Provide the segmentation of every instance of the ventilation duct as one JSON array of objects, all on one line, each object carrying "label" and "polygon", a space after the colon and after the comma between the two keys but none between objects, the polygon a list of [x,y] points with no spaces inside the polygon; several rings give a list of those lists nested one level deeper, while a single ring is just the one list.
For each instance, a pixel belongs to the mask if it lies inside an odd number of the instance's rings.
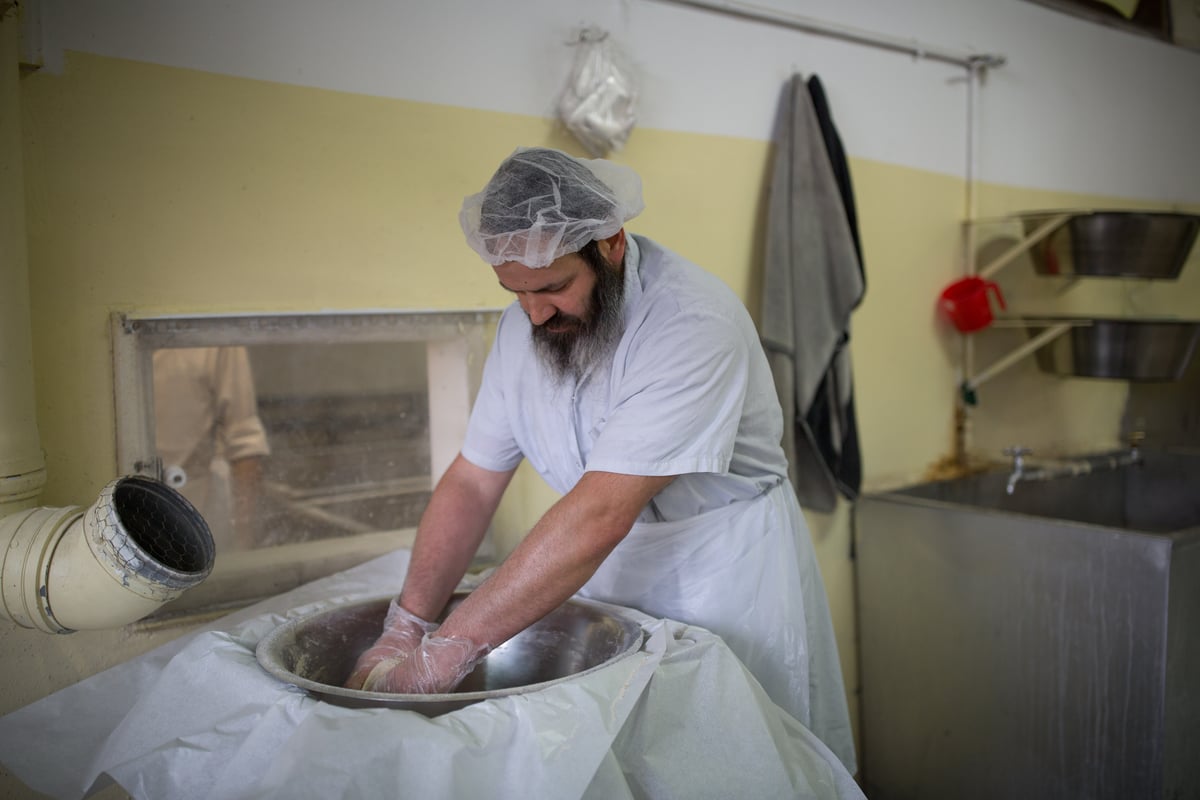
[{"label": "ventilation duct", "polygon": [[162,483],[143,477],[120,478],[107,486],[92,507],[33,508],[45,482],[45,467],[36,422],[24,202],[18,71],[17,21],[10,4],[0,3],[0,370],[0,617],[24,627],[51,632],[118,627],[142,618],[208,576],[215,556],[212,536],[202,517],[182,496]]},{"label": "ventilation duct", "polygon": [[0,570],[3,582],[0,597],[0,615],[24,627],[52,633],[118,627],[144,617],[209,576],[216,551],[210,532],[202,517],[179,493],[150,478],[129,476],[110,483],[91,507],[37,508],[0,518],[0,547],[4,547]]}]

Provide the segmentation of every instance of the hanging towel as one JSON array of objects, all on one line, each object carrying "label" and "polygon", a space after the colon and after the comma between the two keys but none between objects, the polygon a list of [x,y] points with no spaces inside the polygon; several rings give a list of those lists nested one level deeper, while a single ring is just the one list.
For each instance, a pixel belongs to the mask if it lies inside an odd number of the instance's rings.
[{"label": "hanging towel", "polygon": [[[848,346],[849,330],[847,326],[832,370],[828,371],[806,416],[812,435],[825,461],[830,467],[839,491],[851,501],[857,497],[861,486],[862,470],[853,393],[852,373]],[[807,85],[842,202],[854,244],[858,268],[862,284],[855,307],[860,304],[866,288],[866,279],[853,190],[848,161],[819,77],[814,75],[809,78]],[[836,413],[830,413],[827,409],[842,409]]]},{"label": "hanging towel", "polygon": [[[850,314],[862,299],[865,283],[857,241],[857,224],[846,161],[818,79],[808,87],[801,75],[793,76],[784,91],[770,187],[761,336],[771,364],[785,419],[784,444],[799,500],[805,508],[828,513],[836,507],[838,493],[852,500],[858,495],[861,474],[849,350]],[[832,151],[844,176],[845,193],[840,187],[831,158]]]},{"label": "hanging towel", "polygon": [[807,84],[810,97],[840,196],[854,244],[860,276],[863,280],[863,290],[859,292],[857,306],[865,292],[865,277],[861,246],[853,188],[848,163],[842,143],[832,118],[832,113],[819,76],[813,75],[808,79]]}]

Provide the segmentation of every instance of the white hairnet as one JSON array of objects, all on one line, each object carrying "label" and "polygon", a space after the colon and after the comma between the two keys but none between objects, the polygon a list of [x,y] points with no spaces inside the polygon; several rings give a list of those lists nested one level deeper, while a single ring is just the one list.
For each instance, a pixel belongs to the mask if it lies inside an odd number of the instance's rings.
[{"label": "white hairnet", "polygon": [[545,267],[559,257],[579,250],[591,241],[612,236],[643,209],[640,178],[632,169],[603,159],[583,160],[549,148],[519,148],[502,163],[482,192],[465,198],[459,217],[468,243],[490,265],[514,261],[531,268]]}]

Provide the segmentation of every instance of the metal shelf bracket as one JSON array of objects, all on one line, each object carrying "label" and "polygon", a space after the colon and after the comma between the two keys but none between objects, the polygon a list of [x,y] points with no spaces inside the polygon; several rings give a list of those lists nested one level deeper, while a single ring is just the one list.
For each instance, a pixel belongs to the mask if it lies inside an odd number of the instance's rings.
[{"label": "metal shelf bracket", "polygon": [[1048,216],[1036,229],[1006,250],[1003,254],[978,269],[979,277],[986,279],[1014,260],[1051,234],[1074,215],[1069,213]]},{"label": "metal shelf bracket", "polygon": [[1081,323],[1057,323],[1050,326],[1036,336],[998,360],[971,378],[962,383],[960,389],[963,400],[967,405],[973,406],[977,404],[977,390],[979,386],[1006,370],[1030,354],[1053,341],[1070,329]]}]

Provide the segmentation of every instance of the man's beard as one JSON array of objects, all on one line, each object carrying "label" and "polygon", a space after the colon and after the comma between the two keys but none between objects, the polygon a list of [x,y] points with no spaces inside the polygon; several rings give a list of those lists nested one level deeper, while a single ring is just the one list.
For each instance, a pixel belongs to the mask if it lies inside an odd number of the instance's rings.
[{"label": "man's beard", "polygon": [[[609,264],[597,253],[596,258],[602,260],[600,264],[587,262],[595,277],[595,283],[589,298],[589,307],[586,317],[582,318],[557,313],[543,324],[532,328],[532,336],[536,351],[560,382],[567,378],[578,379],[606,357],[610,356],[622,332],[624,283],[623,272]],[[549,328],[567,326],[565,330],[553,331]]]}]

